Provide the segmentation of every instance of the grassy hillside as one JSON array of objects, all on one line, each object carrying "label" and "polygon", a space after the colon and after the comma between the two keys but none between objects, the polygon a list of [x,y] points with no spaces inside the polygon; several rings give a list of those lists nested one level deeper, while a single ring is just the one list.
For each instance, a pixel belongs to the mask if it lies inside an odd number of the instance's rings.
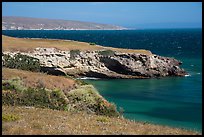
[{"label": "grassy hillside", "polygon": [[48,89],[53,89],[57,88],[62,90],[63,91],[70,90],[76,88],[77,84],[75,80],[66,78],[62,76],[60,76],[48,75],[44,73],[34,72],[27,71],[21,70],[16,69],[2,68],[2,80],[6,80],[19,77],[17,78],[21,79],[25,87],[29,87],[36,88],[40,86],[42,87],[46,87]]},{"label": "grassy hillside", "polygon": [[104,99],[92,85],[85,85],[79,81],[61,76],[53,76],[42,73],[14,69],[2,68],[2,102],[3,106],[2,117],[2,134],[198,134],[198,133],[175,128],[131,121],[123,118],[121,116],[117,111],[115,105],[108,102]]},{"label": "grassy hillside", "polygon": [[43,108],[47,108],[59,110],[72,111],[85,111],[89,113],[94,113],[99,115],[116,116],[120,116],[116,109],[115,105],[108,102],[104,99],[92,85],[85,85],[79,81],[68,78],[62,77],[52,76],[40,73],[26,71],[14,69],[3,68],[2,93],[2,101],[3,105],[24,106],[31,106]]},{"label": "grassy hillside", "polygon": [[75,41],[63,40],[45,39],[30,39],[18,38],[10,37],[2,35],[2,50],[5,51],[19,51],[26,52],[31,51],[36,48],[39,47],[52,48],[56,48],[60,50],[79,50],[83,51],[90,50],[88,51],[98,50],[102,50],[106,49],[107,50],[119,51],[129,53],[136,53],[151,54],[151,52],[147,50],[139,49],[138,50],[128,49],[117,48],[98,46],[100,45],[95,45],[92,43],[81,42]]},{"label": "grassy hillside", "polygon": [[15,135],[26,134],[30,135],[33,134],[38,134],[71,135],[89,134],[92,135],[108,135],[106,134],[113,135],[125,135],[129,134],[134,135],[181,135],[195,135],[199,133],[163,126],[155,125],[146,123],[136,122],[128,120],[122,118],[102,116],[99,115],[89,114],[82,112],[70,112],[53,110],[49,109],[45,109],[30,107],[21,107],[3,106],[3,115],[2,122],[3,120],[2,129],[2,134],[4,135],[11,134]]}]

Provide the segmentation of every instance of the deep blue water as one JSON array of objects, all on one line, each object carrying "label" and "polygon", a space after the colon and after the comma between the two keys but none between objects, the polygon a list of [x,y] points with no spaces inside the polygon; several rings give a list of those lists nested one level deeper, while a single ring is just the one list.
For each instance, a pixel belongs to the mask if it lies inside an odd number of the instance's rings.
[{"label": "deep blue water", "polygon": [[3,34],[8,36],[32,38],[43,38],[66,39],[88,42],[93,42],[100,45],[123,48],[142,49],[146,49],[151,51],[156,54],[164,56],[173,57],[182,61],[183,63],[181,67],[185,69],[190,75],[189,77],[169,77],[158,79],[152,79],[112,80],[87,80],[87,82],[93,84],[106,99],[116,104],[118,108],[121,107],[124,109],[124,117],[138,121],[145,121],[153,123],[196,130],[198,131],[202,131],[202,29],[162,29],[158,30],[143,30],[97,31],[45,31],[41,30],[35,31],[2,31]]}]

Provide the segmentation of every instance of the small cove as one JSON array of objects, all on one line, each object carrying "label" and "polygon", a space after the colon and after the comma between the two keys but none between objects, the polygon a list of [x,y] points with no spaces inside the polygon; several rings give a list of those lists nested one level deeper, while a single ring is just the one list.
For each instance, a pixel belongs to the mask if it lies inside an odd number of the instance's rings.
[{"label": "small cove", "polygon": [[185,69],[189,73],[189,77],[169,77],[157,79],[134,79],[126,80],[122,79],[118,80],[104,80],[100,79],[96,80],[84,80],[87,82],[92,84],[97,88],[101,95],[111,102],[115,103],[119,109],[121,106],[124,110],[124,117],[138,121],[146,121],[152,123],[196,130],[198,131],[202,131],[202,55],[202,29],[165,29],[163,30],[143,30],[105,31],[42,31],[44,30],[32,31],[25,30],[19,31],[1,31],[4,35],[27,38],[49,38],[60,39],[75,40],[89,42],[93,42],[100,45],[123,48],[144,49],[150,50],[151,52],[159,55],[173,57],[182,61],[183,63],[181,67]]}]

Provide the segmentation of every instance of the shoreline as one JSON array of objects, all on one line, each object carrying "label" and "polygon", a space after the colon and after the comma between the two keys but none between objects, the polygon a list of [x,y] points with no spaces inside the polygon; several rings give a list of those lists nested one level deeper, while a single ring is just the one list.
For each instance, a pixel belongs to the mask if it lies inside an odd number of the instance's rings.
[{"label": "shoreline", "polygon": [[[3,46],[5,46],[4,44]],[[3,38],[3,35],[2,36]],[[14,42],[15,42],[15,41],[14,40]],[[93,77],[92,78],[93,80]],[[86,79],[86,78],[85,77],[85,79]]]}]

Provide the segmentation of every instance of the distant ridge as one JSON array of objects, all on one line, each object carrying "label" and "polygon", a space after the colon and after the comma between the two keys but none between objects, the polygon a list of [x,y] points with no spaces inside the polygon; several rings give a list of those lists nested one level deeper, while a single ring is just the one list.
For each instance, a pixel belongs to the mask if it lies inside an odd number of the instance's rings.
[{"label": "distant ridge", "polygon": [[95,23],[78,21],[54,19],[35,18],[27,17],[23,17],[7,16],[3,16],[2,19],[2,30],[121,30],[128,29],[120,26],[119,26],[104,24]]}]

